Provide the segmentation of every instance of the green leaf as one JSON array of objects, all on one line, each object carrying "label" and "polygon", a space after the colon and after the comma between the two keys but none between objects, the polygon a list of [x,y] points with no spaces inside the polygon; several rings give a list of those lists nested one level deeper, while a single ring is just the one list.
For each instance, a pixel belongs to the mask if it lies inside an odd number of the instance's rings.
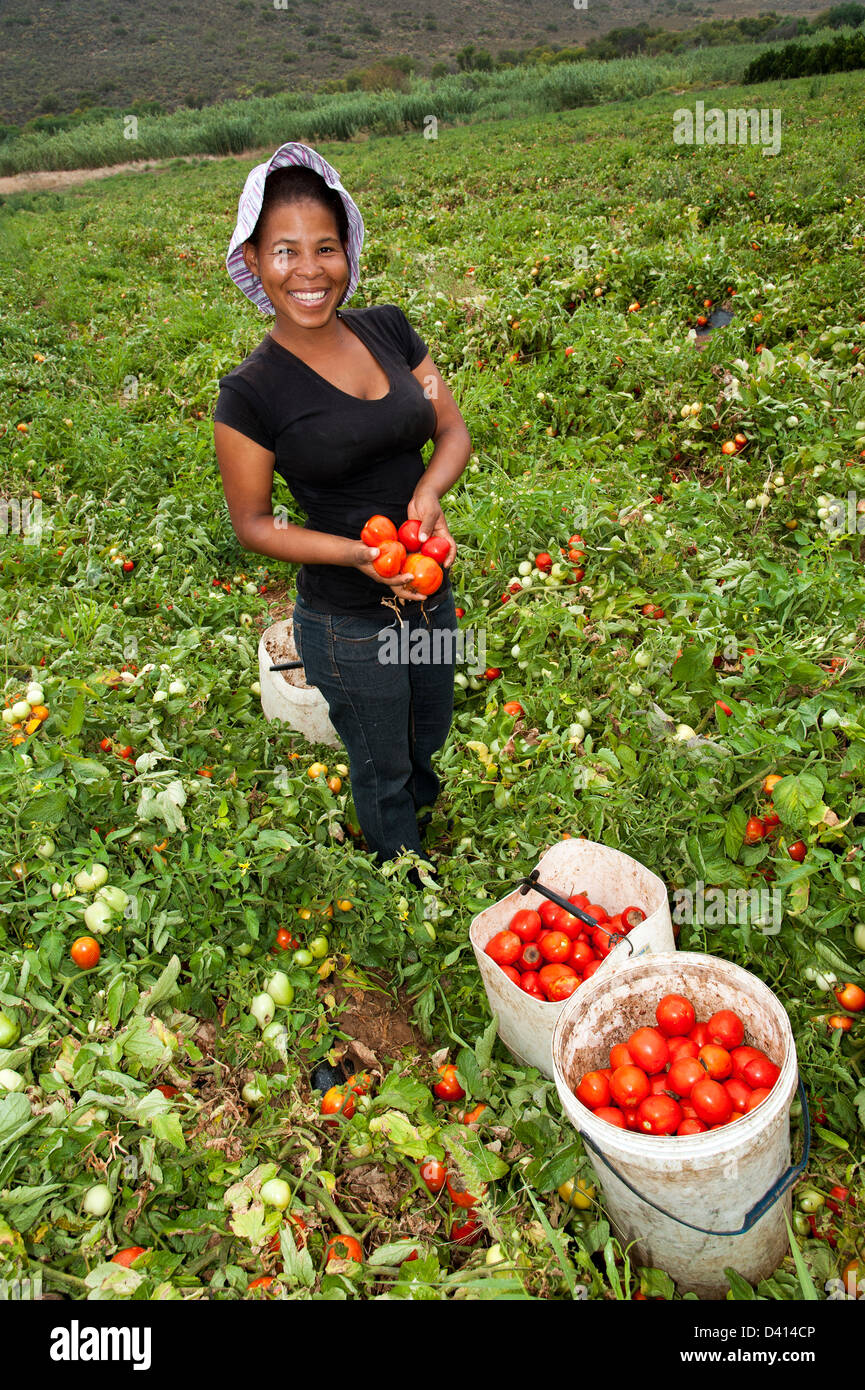
[{"label": "green leaf", "polygon": [[661,1297],[667,1300],[672,1300],[675,1295],[675,1284],[669,1275],[663,1271],[658,1269],[648,1267],[640,1270],[640,1284],[641,1290],[648,1298]]},{"label": "green leaf", "polygon": [[298,847],[299,841],[285,830],[266,829],[260,832],[255,840],[253,848],[256,850],[275,849],[288,851]]},{"label": "green leaf", "polygon": [[536,1168],[539,1160],[535,1160],[526,1171],[535,1189],[541,1193],[551,1192],[576,1175],[577,1168],[582,1157],[582,1146],[576,1142],[566,1146]]},{"label": "green leaf", "polygon": [[675,661],[670,672],[670,679],[677,682],[686,682],[692,684],[704,678],[712,668],[715,647],[715,643],[694,643],[685,647],[680,658]]},{"label": "green leaf", "polygon": [[232,1230],[238,1237],[248,1240],[253,1247],[257,1247],[262,1244],[267,1234],[265,1210],[263,1204],[255,1201],[246,1211],[236,1213],[231,1217],[229,1224]]},{"label": "green leaf", "polygon": [[849,1150],[850,1145],[844,1138],[829,1131],[819,1125],[815,1125],[815,1133],[821,1137],[832,1146],[842,1150]]},{"label": "green leaf", "polygon": [[43,825],[55,825],[60,823],[65,816],[68,803],[68,797],[64,792],[54,791],[34,798],[28,803],[22,817],[25,821]]},{"label": "green leaf", "polygon": [[19,1092],[9,1092],[0,1099],[0,1152],[39,1122],[39,1117],[32,1117],[30,1102],[26,1095]]},{"label": "green leaf", "polygon": [[492,1055],[497,1036],[498,1024],[498,1019],[495,1015],[475,1046],[475,1055],[478,1066],[482,1072],[488,1069],[492,1062]]},{"label": "green leaf", "polygon": [[68,719],[62,727],[63,734],[68,738],[75,738],[83,727],[85,708],[85,696],[83,691],[79,691],[72,705]]},{"label": "green leaf", "polygon": [[102,764],[95,760],[69,755],[70,768],[76,782],[87,785],[109,779],[110,775],[109,770]]},{"label": "green leaf", "polygon": [[751,1285],[734,1269],[725,1267],[724,1272],[730,1286],[732,1301],[757,1301],[757,1295]]},{"label": "green leaf", "polygon": [[479,1193],[485,1183],[495,1180],[508,1174],[508,1166],[498,1156],[487,1149],[474,1131],[464,1126],[448,1126],[440,1133],[440,1139],[471,1193]]},{"label": "green leaf", "polygon": [[428,1087],[405,1076],[401,1076],[394,1070],[386,1078],[372,1102],[372,1109],[394,1108],[410,1114],[426,1105],[431,1099]]},{"label": "green leaf", "polygon": [[367,1262],[370,1266],[385,1265],[399,1265],[414,1251],[420,1251],[420,1247],[417,1241],[406,1240],[380,1245],[370,1256]]},{"label": "green leaf", "polygon": [[159,1139],[163,1140],[182,1152],[186,1151],[186,1142],[182,1131],[180,1119],[177,1114],[157,1114],[152,1117],[151,1123],[154,1135]]},{"label": "green leaf", "polygon": [[822,802],[823,786],[819,779],[812,775],[804,773],[785,777],[773,787],[772,800],[775,810],[785,825],[797,830],[804,830],[809,825],[808,812]]},{"label": "green leaf", "polygon": [[298,1248],[294,1241],[292,1223],[287,1221],[280,1227],[280,1248],[283,1265],[283,1277],[291,1283],[298,1284],[304,1287],[312,1287],[315,1281],[315,1271],[309,1251],[306,1247]]},{"label": "green leaf", "polygon": [[819,1296],[815,1287],[809,1271],[803,1259],[790,1224],[784,1212],[784,1218],[788,1233],[791,1251],[799,1281],[801,1299],[808,1301],[819,1301]]},{"label": "green leaf", "polygon": [[731,859],[736,860],[743,846],[743,839],[748,817],[746,811],[740,805],[734,805],[731,809],[727,819],[724,835],[725,852]]},{"label": "green leaf", "polygon": [[151,1012],[156,1005],[171,997],[178,992],[177,980],[181,969],[181,963],[178,955],[173,955],[152,987],[142,994],[135,1008],[135,1014],[143,1014]]},{"label": "green leaf", "polygon": [[464,1088],[472,1099],[486,1095],[486,1089],[478,1062],[474,1051],[463,1046],[457,1055],[456,1062],[458,1076],[464,1084]]}]

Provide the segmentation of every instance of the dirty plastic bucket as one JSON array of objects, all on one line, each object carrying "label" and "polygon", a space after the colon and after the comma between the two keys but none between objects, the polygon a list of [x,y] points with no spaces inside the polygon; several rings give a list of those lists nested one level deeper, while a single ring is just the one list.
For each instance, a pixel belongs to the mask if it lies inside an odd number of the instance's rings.
[{"label": "dirty plastic bucket", "polygon": [[[565,1002],[554,1029],[553,1050],[556,1086],[567,1117],[580,1133],[603,1190],[606,1210],[623,1243],[636,1242],[631,1261],[667,1271],[682,1292],[691,1291],[704,1298],[725,1298],[729,1286],[723,1269],[733,1268],[752,1284],[773,1273],[787,1251],[791,1185],[807,1165],[810,1139],[804,1094],[805,1153],[795,1168],[790,1165],[789,1109],[799,1081],[792,1028],[782,1004],[762,981],[735,964],[704,954],[676,952],[651,956],[627,965],[611,979],[592,979]],[[692,1136],[657,1137],[619,1129],[598,1118],[575,1097],[574,1088],[586,1071],[607,1066],[610,1047],[641,1026],[656,1026],[655,1005],[667,993],[681,993],[691,1000],[701,1021],[722,1008],[736,1011],[745,1024],[745,1043],[763,1049],[782,1071],[769,1096],[752,1112],[723,1127]]]},{"label": "dirty plastic bucket", "polygon": [[258,648],[259,676],[262,709],[267,720],[277,719],[288,724],[311,743],[339,747],[342,741],[330,721],[328,704],[320,690],[315,687],[298,687],[285,680],[281,672],[271,672],[269,667],[276,662],[267,648],[268,641],[278,641],[281,646],[287,645],[292,653],[297,653],[294,647],[291,618],[272,624],[262,633]]},{"label": "dirty plastic bucket", "polygon": [[[605,981],[626,963],[646,953],[676,951],[665,882],[638,861],[624,853],[595,842],[569,838],[556,844],[539,859],[535,874],[541,883],[566,898],[580,890],[613,914],[633,905],[644,909],[647,918],[610,952],[591,979]],[[546,898],[534,888],[525,893],[519,887],[473,918],[469,933],[492,1013],[498,1017],[498,1035],[516,1058],[552,1079],[554,1074],[551,1046],[554,1026],[564,1004],[534,1000],[511,981],[484,951],[489,938],[507,927],[516,910],[538,908]],[[578,995],[591,981],[579,985]]]}]

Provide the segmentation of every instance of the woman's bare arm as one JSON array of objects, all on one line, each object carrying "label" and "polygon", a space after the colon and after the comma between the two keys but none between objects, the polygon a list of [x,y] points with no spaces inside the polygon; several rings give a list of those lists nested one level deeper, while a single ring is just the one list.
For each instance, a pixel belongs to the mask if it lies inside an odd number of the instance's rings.
[{"label": "woman's bare arm", "polygon": [[436,534],[450,543],[450,553],[444,563],[446,568],[450,567],[456,554],[456,544],[447,526],[439,500],[464,471],[471,452],[471,439],[463,417],[450,390],[428,354],[413,372],[433,404],[437,419],[432,456],[408,506],[408,516],[421,521],[421,540]]}]

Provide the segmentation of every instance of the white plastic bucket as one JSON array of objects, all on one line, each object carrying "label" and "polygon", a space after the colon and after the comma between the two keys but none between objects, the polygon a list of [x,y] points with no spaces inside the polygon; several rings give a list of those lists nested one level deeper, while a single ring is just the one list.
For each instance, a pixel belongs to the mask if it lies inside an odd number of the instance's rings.
[{"label": "white plastic bucket", "polygon": [[269,668],[275,661],[268,649],[268,642],[290,650],[288,659],[298,659],[292,633],[292,622],[290,618],[271,625],[262,633],[258,648],[259,678],[263,713],[268,720],[277,719],[288,724],[311,743],[338,747],[341,741],[329,718],[329,708],[324,696],[316,687],[295,685],[286,680],[281,672],[271,672]]},{"label": "white plastic bucket", "polygon": [[[536,869],[540,882],[566,898],[581,890],[612,914],[634,905],[644,909],[647,918],[610,952],[591,979],[606,980],[626,963],[648,952],[675,951],[675,947],[666,886],[659,877],[629,855],[598,843],[580,839],[564,839],[540,858]],[[469,934],[492,1013],[498,1017],[498,1035],[517,1059],[534,1067],[551,1079],[554,1074],[551,1048],[553,1028],[564,1004],[535,1000],[514,984],[484,951],[491,937],[507,927],[516,910],[538,908],[546,898],[534,888],[523,895],[518,888],[473,918]],[[577,995],[588,985],[580,985]]]},{"label": "white plastic bucket", "polygon": [[[780,1002],[764,983],[737,965],[704,954],[676,952],[651,956],[628,965],[613,977],[600,981],[597,975],[565,1002],[554,1028],[553,1051],[556,1084],[565,1113],[580,1133],[603,1190],[606,1209],[623,1242],[636,1242],[636,1264],[666,1270],[683,1292],[692,1291],[705,1298],[724,1298],[729,1286],[723,1269],[733,1268],[752,1284],[774,1271],[789,1248],[784,1216],[790,1217],[790,1187],[807,1162],[809,1146],[799,1164],[790,1168],[789,1110],[798,1080],[795,1046],[789,1019]],[[701,1021],[723,1007],[736,1010],[746,1026],[745,1043],[763,1049],[782,1071],[769,1095],[757,1109],[722,1127],[692,1136],[659,1137],[621,1130],[598,1118],[575,1098],[574,1088],[586,1071],[607,1066],[610,1047],[641,1026],[656,1026],[655,1005],[668,992],[689,997]]]}]

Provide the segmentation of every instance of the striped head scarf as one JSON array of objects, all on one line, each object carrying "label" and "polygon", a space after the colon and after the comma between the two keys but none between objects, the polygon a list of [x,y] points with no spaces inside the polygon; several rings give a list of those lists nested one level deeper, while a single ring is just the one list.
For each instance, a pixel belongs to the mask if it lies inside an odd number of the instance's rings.
[{"label": "striped head scarf", "polygon": [[318,153],[302,143],[290,142],[281,146],[267,162],[258,165],[249,173],[238,203],[237,223],[231,238],[226,259],[227,272],[244,294],[265,314],[275,314],[274,306],[263,289],[259,278],[248,269],[243,258],[243,244],[253,232],[261,210],[266,178],[273,169],[288,165],[304,165],[321,175],[327,185],[338,193],[346,210],[348,225],[348,243],[347,252],[350,272],[348,285],[342,302],[348,301],[354,293],[359,280],[359,260],[364,238],[364,223],[358,208],[343,186],[336,170]]}]

